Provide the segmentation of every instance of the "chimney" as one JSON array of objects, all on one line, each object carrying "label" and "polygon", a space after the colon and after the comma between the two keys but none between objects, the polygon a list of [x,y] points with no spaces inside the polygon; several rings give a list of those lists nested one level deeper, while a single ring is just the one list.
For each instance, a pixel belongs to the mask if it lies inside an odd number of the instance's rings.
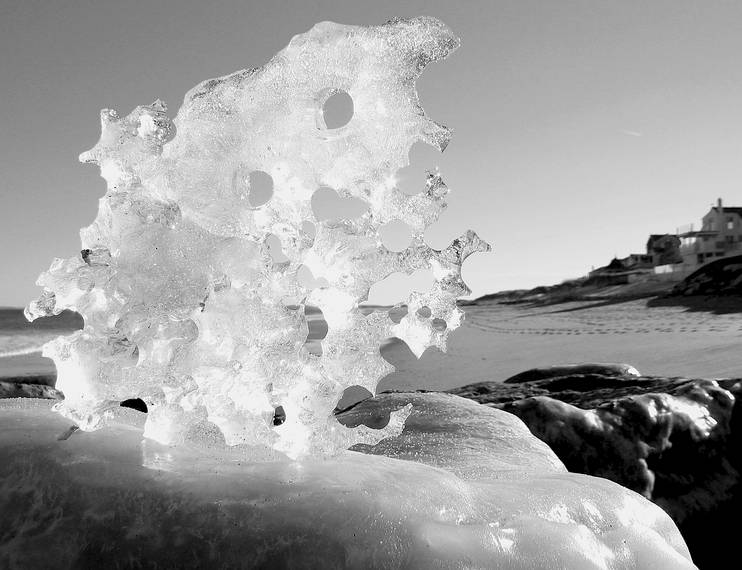
[{"label": "chimney", "polygon": [[723,212],[723,207],[722,198],[718,198],[717,201],[717,206],[718,210],[720,213]]}]

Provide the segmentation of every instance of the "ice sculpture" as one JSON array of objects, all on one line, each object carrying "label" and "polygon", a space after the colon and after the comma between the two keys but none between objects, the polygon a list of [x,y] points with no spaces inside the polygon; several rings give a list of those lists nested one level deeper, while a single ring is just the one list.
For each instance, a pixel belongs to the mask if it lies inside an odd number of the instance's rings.
[{"label": "ice sculpture", "polygon": [[[81,231],[82,253],[67,260],[56,259],[38,281],[45,292],[26,309],[29,320],[71,309],[84,315],[85,329],[47,344],[43,354],[56,361],[59,387],[67,399],[56,408],[86,431],[99,428],[121,400],[140,396],[150,408],[144,435],[165,444],[181,443],[217,425],[228,445],[268,447],[294,458],[310,454],[325,454],[400,433],[410,406],[393,413],[387,428],[347,428],[338,424],[331,412],[347,386],[360,385],[374,393],[378,381],[393,369],[379,354],[380,342],[393,335],[405,341],[418,357],[429,345],[444,350],[447,334],[459,325],[462,315],[454,301],[469,291],[461,278],[461,264],[471,253],[490,249],[471,231],[440,252],[423,242],[423,232],[443,211],[448,190],[438,173],[430,173],[422,192],[410,196],[396,188],[395,173],[408,163],[408,150],[418,140],[445,150],[451,131],[426,117],[416,94],[415,80],[429,63],[442,59],[458,47],[459,41],[441,21],[426,18],[396,19],[377,27],[347,26],[326,22],[295,38],[265,66],[206,81],[190,91],[173,122],[161,101],[138,107],[123,119],[113,110],[101,111],[101,141],[80,160],[99,165],[108,187],[94,222]],[[407,315],[397,324],[384,311],[363,314],[359,309],[373,284],[395,272],[410,272],[430,267],[436,280],[430,292],[410,294]],[[369,208],[357,219],[316,220],[311,207],[312,195],[321,187],[333,188],[340,196],[360,198]],[[327,98],[340,91],[351,95],[354,111],[351,120],[340,128],[327,128],[322,110]],[[304,348],[307,334],[306,306],[319,307],[329,327],[319,356]],[[402,252],[389,251],[382,243],[380,229],[394,220],[403,220],[412,230],[412,244]],[[261,204],[252,190],[260,177],[272,183],[272,196]],[[274,414],[280,405],[286,421],[274,426]]]}]

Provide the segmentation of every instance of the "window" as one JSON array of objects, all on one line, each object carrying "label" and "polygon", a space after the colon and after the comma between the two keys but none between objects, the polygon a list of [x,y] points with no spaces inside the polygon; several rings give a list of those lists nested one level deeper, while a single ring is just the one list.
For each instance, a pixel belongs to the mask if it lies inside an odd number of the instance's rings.
[{"label": "window", "polygon": [[732,229],[734,228],[734,223],[732,218],[730,217],[728,218],[727,219],[727,229],[731,230]]},{"label": "window", "polygon": [[733,243],[735,240],[735,236],[731,235],[727,235],[726,238],[726,242],[729,243]]}]

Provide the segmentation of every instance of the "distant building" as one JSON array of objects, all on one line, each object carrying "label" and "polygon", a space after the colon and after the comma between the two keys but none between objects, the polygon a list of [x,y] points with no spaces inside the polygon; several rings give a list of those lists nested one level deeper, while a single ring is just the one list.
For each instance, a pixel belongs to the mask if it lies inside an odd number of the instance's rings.
[{"label": "distant building", "polygon": [[587,284],[602,285],[600,286],[626,284],[652,272],[652,265],[651,256],[643,254],[630,254],[629,256],[620,259],[614,257],[608,265],[594,269],[588,274]]},{"label": "distant building", "polygon": [[652,256],[648,254],[631,253],[627,257],[617,260],[621,262],[625,269],[639,269],[652,268],[653,264]]},{"label": "distant building", "polygon": [[651,259],[651,266],[658,266],[678,263],[682,262],[682,257],[680,252],[681,240],[678,236],[670,234],[651,234],[646,245],[646,253]]},{"label": "distant building", "polygon": [[646,244],[646,253],[633,253],[623,258],[614,258],[608,265],[594,269],[588,275],[588,282],[604,285],[628,283],[649,279],[657,281],[678,282],[705,264],[719,258],[735,255],[742,255],[742,207],[725,207],[720,197],[717,202],[702,219],[701,230],[695,232],[692,225],[686,227],[689,231],[678,231],[678,235],[666,234],[650,234]]},{"label": "distant building", "polygon": [[742,254],[742,207],[724,207],[720,197],[717,203],[702,219],[702,226],[700,230],[678,234],[681,241],[680,251],[684,265],[699,266],[718,258]]}]

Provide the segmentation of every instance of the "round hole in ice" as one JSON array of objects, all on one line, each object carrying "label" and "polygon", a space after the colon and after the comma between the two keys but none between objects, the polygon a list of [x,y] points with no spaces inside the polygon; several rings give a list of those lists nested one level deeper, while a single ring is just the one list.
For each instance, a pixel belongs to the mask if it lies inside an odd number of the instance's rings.
[{"label": "round hole in ice", "polygon": [[445,320],[440,318],[436,318],[432,320],[431,324],[434,329],[438,331],[443,331],[447,328],[447,324]]},{"label": "round hole in ice", "polygon": [[431,314],[432,314],[431,309],[427,306],[423,306],[417,311],[417,315],[421,317],[422,318],[426,319],[430,318]]},{"label": "round hole in ice", "polygon": [[249,188],[248,201],[251,207],[256,208],[266,204],[271,198],[273,194],[273,179],[268,173],[258,170],[250,172],[248,179]]},{"label": "round hole in ice", "polygon": [[426,181],[428,176],[428,172],[434,172],[438,163],[441,159],[439,150],[430,145],[419,141],[413,144],[408,154],[409,164],[398,170],[395,176],[397,181],[396,185],[399,190],[408,195],[418,194],[426,190]]},{"label": "round hole in ice", "polygon": [[408,307],[405,305],[395,305],[388,310],[388,314],[390,318],[395,324],[399,324],[403,318],[407,315],[408,311]]},{"label": "round hole in ice", "polygon": [[397,219],[395,219],[380,227],[379,231],[382,243],[389,251],[400,252],[408,248],[412,239],[412,231],[409,225]]},{"label": "round hole in ice", "polygon": [[346,92],[340,89],[333,89],[325,100],[322,106],[322,115],[326,129],[338,129],[348,124],[352,118],[354,113],[354,106],[352,97]]},{"label": "round hole in ice", "polygon": [[341,411],[353,406],[363,400],[373,397],[373,394],[366,388],[358,385],[354,385],[345,389],[335,409]]},{"label": "round hole in ice", "polygon": [[316,236],[316,226],[311,222],[306,220],[301,223],[301,229],[302,233],[313,241]]},{"label": "round hole in ice", "polygon": [[283,424],[286,420],[286,414],[284,408],[279,404],[274,410],[274,414],[272,422],[274,426],[278,426]]}]

